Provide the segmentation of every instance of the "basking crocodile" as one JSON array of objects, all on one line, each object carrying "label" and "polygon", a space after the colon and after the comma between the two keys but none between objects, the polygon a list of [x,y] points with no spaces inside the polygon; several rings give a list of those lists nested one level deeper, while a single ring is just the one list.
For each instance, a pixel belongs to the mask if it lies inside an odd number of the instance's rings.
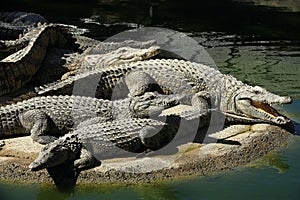
[{"label": "basking crocodile", "polygon": [[[148,41],[141,41],[127,40],[120,42],[103,42],[93,39],[87,37],[74,35],[73,37],[76,39],[75,43],[79,46],[78,49],[80,52],[71,53],[63,56],[65,61],[64,67],[70,71],[62,76],[62,79],[66,79],[68,76],[73,75],[77,73],[82,73],[91,70],[98,69],[114,65],[130,62],[145,60],[155,56],[160,52],[159,46],[154,46],[155,41],[152,40]],[[106,59],[111,59],[107,62]]]},{"label": "basking crocodile", "polygon": [[0,128],[1,138],[8,137],[13,137],[30,133],[34,141],[41,143],[47,143],[55,139],[55,136],[64,134],[84,120],[98,116],[102,118],[103,121],[107,121],[117,119],[126,119],[132,117],[147,117],[151,115],[159,114],[162,110],[179,104],[180,100],[186,97],[182,95],[161,95],[153,93],[145,93],[144,95],[120,100],[112,101],[88,97],[72,96],[56,96],[36,97],[14,104],[0,107],[0,115],[1,119],[0,124]]},{"label": "basking crocodile", "polygon": [[[45,66],[41,66],[41,70],[37,72],[35,77],[32,77],[31,84],[38,85],[42,82],[46,81],[47,82],[51,80],[57,80],[60,76],[61,72],[67,71],[63,77],[66,77],[73,74],[80,73],[83,71],[90,70],[90,68],[94,68],[94,62],[96,62],[98,68],[103,68],[119,64],[141,60],[147,59],[158,54],[159,52],[159,47],[151,46],[150,48],[144,49],[139,49],[128,47],[122,47],[118,49],[105,54],[99,55],[88,55],[84,57],[79,61],[76,66],[74,62],[72,69],[62,70],[63,66],[58,67],[53,66],[48,63],[48,66],[44,61]],[[27,91],[23,87],[22,90],[3,97],[0,102],[3,105],[11,104],[37,96],[37,95],[30,87]],[[78,69],[74,68],[77,67]]]},{"label": "basking crocodile", "polygon": [[[113,45],[109,44],[111,50],[104,54],[87,54],[86,56],[86,51],[80,55],[78,55],[77,59],[73,59],[72,62],[68,61],[65,67],[70,71],[66,73],[62,76],[62,79],[67,79],[69,75],[74,75],[80,73],[88,72],[89,71],[122,64],[132,62],[145,60],[155,56],[159,53],[159,46],[152,46],[148,48],[131,48],[129,43],[127,47],[121,47],[115,50],[112,50]],[[100,45],[103,47],[108,44],[104,43]],[[115,42],[114,48],[118,46]],[[135,44],[137,43],[132,43]]]},{"label": "basking crocodile", "polygon": [[19,38],[19,37],[27,32],[33,28],[39,26],[37,25],[41,24],[47,23],[47,20],[42,16],[38,14],[34,13],[22,12],[16,11],[14,12],[0,12],[0,40],[11,40]]},{"label": "basking crocodile", "polygon": [[90,38],[84,36],[78,35],[74,35],[73,37],[77,40],[74,42],[80,46],[78,48],[85,52],[86,55],[97,54],[104,54],[122,47],[129,47],[142,49],[144,48],[148,48],[154,45],[155,45],[156,41],[154,40],[144,41],[126,40],[118,42],[104,42]]},{"label": "basking crocodile", "polygon": [[[290,97],[279,96],[268,91],[258,86],[253,87],[243,83],[230,75],[225,75],[213,68],[202,64],[182,60],[172,59],[156,59],[152,60],[141,61],[114,66],[106,69],[100,69],[76,75],[65,80],[59,81],[36,89],[38,94],[46,94],[57,90],[64,93],[76,93],[76,95],[94,95],[101,98],[110,98],[115,91],[116,87],[122,78],[136,71],[141,71],[149,74],[162,89],[162,91],[167,91],[170,93],[196,93],[200,91],[198,95],[200,99],[208,99],[207,104],[203,104],[197,109],[204,110],[209,106],[214,109],[219,109],[230,120],[244,122],[265,122],[279,124],[287,124],[290,120],[278,113],[271,105],[274,104],[283,104],[292,102]],[[137,81],[132,81],[133,85],[129,85],[128,88],[137,88],[141,86]],[[148,83],[142,83],[142,86]],[[137,80],[142,78],[136,78]]]},{"label": "basking crocodile", "polygon": [[[6,23],[10,23],[11,27],[16,26],[23,30],[26,27],[31,27],[25,31],[23,36],[19,38],[13,38],[13,40],[0,40],[0,51],[2,52],[0,56],[0,96],[6,94],[13,92],[23,86],[31,80],[32,76],[36,74],[42,63],[46,55],[48,47],[55,46],[64,49],[69,49],[71,54],[65,56],[61,60],[57,59],[57,64],[70,70],[77,70],[81,66],[87,55],[90,55],[93,61],[102,61],[99,56],[92,55],[93,54],[105,54],[118,49],[121,47],[143,48],[148,48],[153,45],[155,41],[149,41],[143,42],[128,40],[121,42],[102,42],[84,37],[79,35],[73,34],[78,29],[75,27],[70,25],[58,24],[43,24],[46,20],[40,15],[32,13],[16,12],[10,13],[0,13],[0,19],[2,16],[3,21],[2,25],[6,27]],[[129,62],[137,60],[129,58],[132,56],[128,51],[123,49],[122,54],[119,59],[127,60]],[[138,60],[143,60],[155,55],[159,52],[154,53],[156,54],[151,54],[140,56]],[[61,62],[65,59],[66,64],[62,66]],[[54,69],[50,74],[56,72]],[[128,56],[123,56],[128,52]],[[102,55],[106,57],[110,55]],[[77,72],[69,72],[73,74]],[[48,81],[53,81],[58,79],[50,80]],[[122,52],[120,50],[117,54]],[[115,61],[118,59],[114,57]],[[35,81],[37,84],[39,81]]]},{"label": "basking crocodile", "polygon": [[[128,47],[124,47],[118,48],[120,44],[115,43],[115,45],[105,43],[101,43],[103,48],[108,46],[111,51],[105,54],[88,55],[84,52],[80,54],[75,52],[73,55],[77,55],[76,59],[70,59],[66,58],[68,62],[62,66],[57,59],[57,64],[55,67],[51,66],[51,69],[47,69],[48,64],[43,62],[45,56],[46,46],[39,53],[37,50],[42,47],[43,42],[36,42],[35,44],[26,47],[14,54],[1,61],[0,62],[0,71],[2,67],[2,78],[0,82],[0,88],[3,88],[0,93],[0,94],[10,93],[19,88],[33,78],[33,83],[37,84],[41,82],[58,80],[50,78],[59,77],[60,73],[56,73],[56,71],[70,71],[65,74],[64,77],[83,71],[90,70],[91,67],[94,67],[93,63],[96,62],[98,68],[102,67],[103,68],[113,65],[142,60],[150,58],[158,54],[159,52],[159,47],[155,46],[148,48],[140,49]],[[42,71],[41,69],[35,77],[31,77],[36,74],[36,72],[43,61]],[[137,42],[132,42],[132,46],[136,46]],[[23,69],[23,65],[29,68],[28,70]],[[23,53],[26,49],[28,52]],[[11,65],[11,68],[6,67]],[[117,48],[116,51],[112,49]],[[30,63],[26,65],[27,62],[31,62]]]},{"label": "basking crocodile", "polygon": [[14,91],[20,88],[25,84],[31,80],[32,76],[36,73],[44,59],[46,52],[48,46],[52,46],[54,45],[63,47],[64,46],[69,48],[71,41],[71,36],[68,32],[66,26],[57,24],[51,24],[47,25],[42,25],[33,29],[27,33],[21,38],[15,42],[20,44],[27,43],[25,47],[3,59],[0,62],[0,96]]},{"label": "basking crocodile", "polygon": [[[29,168],[34,171],[37,171],[42,169],[66,164],[74,162],[75,167],[80,170],[93,167],[96,165],[100,165],[100,160],[104,159],[136,155],[131,153],[140,153],[149,150],[156,150],[170,142],[177,132],[180,118],[177,116],[168,116],[167,120],[163,122],[159,120],[151,119],[138,119],[134,118],[125,120],[117,120],[101,123],[98,122],[97,118],[94,118],[90,124],[79,127],[73,131],[61,137],[55,141],[44,146],[36,160],[30,164]],[[146,131],[152,136],[146,139],[144,137]],[[158,142],[153,145],[152,139]]]}]

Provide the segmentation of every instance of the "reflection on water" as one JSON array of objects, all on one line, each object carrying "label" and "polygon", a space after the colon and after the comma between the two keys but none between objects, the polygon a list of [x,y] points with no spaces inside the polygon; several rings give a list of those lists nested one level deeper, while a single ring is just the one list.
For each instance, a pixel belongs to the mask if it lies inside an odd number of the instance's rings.
[{"label": "reflection on water", "polygon": [[251,167],[257,167],[259,168],[265,166],[271,167],[278,170],[279,173],[284,173],[289,169],[289,165],[285,163],[286,161],[282,156],[277,153],[273,152],[270,153],[262,158],[249,165]]},{"label": "reflection on water", "polygon": [[[246,35],[259,35],[265,38],[300,39],[300,13],[279,12],[276,10],[251,4],[240,3],[241,0],[217,0],[201,1],[200,6],[198,0],[149,0],[145,1],[137,0],[77,0],[70,3],[66,1],[34,0],[11,0],[1,5],[0,10],[21,10],[40,13],[50,21],[68,23],[84,26],[92,27],[90,35],[97,38],[107,37],[127,27],[118,26],[112,27],[108,30],[93,24],[87,25],[77,19],[81,19],[93,18],[93,21],[102,24],[124,23],[163,27],[183,31],[193,32],[214,31],[232,33]],[[298,0],[288,0],[288,2],[296,2],[293,6],[298,7]],[[268,2],[278,2],[281,0],[268,0]],[[282,1],[282,5],[287,3]]]},{"label": "reflection on water", "polygon": [[300,12],[300,0],[284,0],[286,1],[278,0],[242,0],[234,0],[238,2],[243,2],[252,3],[255,5],[271,7],[278,8],[279,11],[296,12]]}]

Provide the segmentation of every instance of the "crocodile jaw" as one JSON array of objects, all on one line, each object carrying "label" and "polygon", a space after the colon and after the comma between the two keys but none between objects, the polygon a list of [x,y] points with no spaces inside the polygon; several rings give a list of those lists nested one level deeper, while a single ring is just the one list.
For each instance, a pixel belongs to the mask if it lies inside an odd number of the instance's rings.
[{"label": "crocodile jaw", "polygon": [[[243,117],[245,117],[249,119],[249,121],[253,120],[253,121],[257,120],[261,120],[263,122],[269,122],[277,124],[285,124],[291,121],[287,118],[288,117],[283,116],[277,112],[277,110],[270,105],[270,104],[262,102],[253,101],[249,99],[239,99],[236,105],[240,113],[242,113]],[[283,101],[279,103],[285,103]],[[290,101],[286,101],[287,104]]]},{"label": "crocodile jaw", "polygon": [[239,120],[239,119],[246,122],[263,123],[269,123],[281,125],[290,122],[288,118],[280,114],[276,109],[271,106],[274,104],[287,104],[292,102],[292,98],[285,96],[281,96],[274,94],[259,86],[254,86],[244,85],[237,88],[237,90],[231,93],[230,97],[224,101],[227,107],[223,108],[224,113],[231,118]]},{"label": "crocodile jaw", "polygon": [[36,160],[32,162],[29,166],[29,169],[33,171],[39,171],[39,170],[51,167],[56,166],[63,163],[67,161],[69,156],[69,149],[61,146],[58,148],[50,143],[43,148]]},{"label": "crocodile jaw", "polygon": [[129,47],[122,47],[115,51],[107,54],[108,55],[110,54],[110,57],[109,65],[118,65],[131,62],[140,61],[148,59],[155,56],[160,53],[160,48],[157,46],[151,46],[150,48],[144,49],[137,49]]}]

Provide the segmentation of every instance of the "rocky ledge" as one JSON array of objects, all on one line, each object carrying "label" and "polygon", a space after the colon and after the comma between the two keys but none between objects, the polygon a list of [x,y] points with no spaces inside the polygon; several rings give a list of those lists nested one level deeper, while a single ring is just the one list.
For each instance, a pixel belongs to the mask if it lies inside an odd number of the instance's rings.
[{"label": "rocky ledge", "polygon": [[[117,158],[109,160],[103,160],[101,166],[91,169],[83,171],[79,174],[77,182],[87,183],[106,182],[120,182],[133,183],[172,179],[179,177],[194,175],[207,175],[227,170],[233,169],[251,162],[284,145],[294,136],[291,133],[280,127],[267,124],[257,124],[253,125],[233,125],[222,131],[209,135],[211,139],[206,139],[203,143],[190,142],[177,146],[176,151],[167,155],[161,154],[148,154],[127,158]],[[18,138],[4,140],[5,144],[0,151],[0,180],[35,182],[53,182],[47,171],[32,172],[28,169],[28,165],[35,159],[42,146],[33,142],[30,137],[22,137]]]}]

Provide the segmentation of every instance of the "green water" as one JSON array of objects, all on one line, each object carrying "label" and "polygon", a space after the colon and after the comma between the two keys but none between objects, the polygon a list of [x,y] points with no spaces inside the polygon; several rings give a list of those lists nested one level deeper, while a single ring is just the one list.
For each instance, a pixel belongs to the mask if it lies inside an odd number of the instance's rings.
[{"label": "green water", "polygon": [[[203,45],[215,62],[217,67],[224,73],[230,74],[249,84],[262,86],[275,93],[293,96],[294,102],[283,107],[289,117],[300,124],[300,17],[298,0],[292,0],[287,4],[282,5],[279,1],[256,1],[246,0],[241,3],[242,0],[217,0],[202,2],[201,6],[196,5],[194,1],[164,0],[141,1],[135,0],[119,1],[98,1],[90,0],[86,2],[77,0],[70,3],[64,0],[56,1],[11,0],[9,5],[1,3],[0,10],[21,10],[37,12],[43,15],[51,21],[71,23],[91,30],[85,35],[99,40],[140,24],[148,26],[164,27],[184,32]],[[300,199],[300,139],[296,135],[294,140],[287,146],[273,153],[254,165],[244,167],[213,176],[201,177],[193,177],[170,182],[140,185],[78,185],[73,194],[64,194],[57,191],[53,185],[0,183],[0,199],[10,200],[19,199],[84,199],[88,200],[101,199],[220,199]],[[152,5],[153,16],[149,16],[149,9]],[[297,134],[300,135],[300,126],[296,125]],[[93,23],[86,23],[87,19],[92,17]],[[102,25],[115,23],[114,27]]]}]

